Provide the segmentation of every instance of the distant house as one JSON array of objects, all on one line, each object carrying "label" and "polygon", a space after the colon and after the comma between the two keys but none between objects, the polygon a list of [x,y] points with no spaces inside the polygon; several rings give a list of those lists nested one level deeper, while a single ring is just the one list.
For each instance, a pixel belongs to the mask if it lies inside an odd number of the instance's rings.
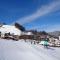
[{"label": "distant house", "polygon": [[22,32],[22,35],[20,37],[20,39],[33,39],[33,33],[30,31],[26,31]]},{"label": "distant house", "polygon": [[22,33],[22,31],[18,29],[14,26],[10,25],[4,25],[0,26],[0,32],[1,38],[2,36],[3,38],[6,33],[10,33],[12,35],[16,35],[20,36]]}]

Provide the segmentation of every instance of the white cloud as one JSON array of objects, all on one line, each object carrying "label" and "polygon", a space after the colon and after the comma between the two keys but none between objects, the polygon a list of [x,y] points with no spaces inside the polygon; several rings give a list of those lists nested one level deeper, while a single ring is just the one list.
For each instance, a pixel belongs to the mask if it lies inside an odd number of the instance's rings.
[{"label": "white cloud", "polygon": [[35,20],[36,19],[42,16],[47,15],[47,14],[55,11],[60,9],[60,0],[55,0],[55,1],[46,5],[41,6],[41,8],[39,9],[34,13],[32,15],[26,16],[17,20],[16,22],[20,23],[21,24],[25,24]]}]

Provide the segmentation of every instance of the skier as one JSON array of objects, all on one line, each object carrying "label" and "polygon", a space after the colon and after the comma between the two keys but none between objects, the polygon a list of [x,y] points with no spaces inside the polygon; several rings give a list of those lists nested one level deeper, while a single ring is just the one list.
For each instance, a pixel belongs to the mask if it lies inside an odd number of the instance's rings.
[{"label": "skier", "polygon": [[44,41],[44,47],[47,48],[48,48],[48,40],[46,38]]}]

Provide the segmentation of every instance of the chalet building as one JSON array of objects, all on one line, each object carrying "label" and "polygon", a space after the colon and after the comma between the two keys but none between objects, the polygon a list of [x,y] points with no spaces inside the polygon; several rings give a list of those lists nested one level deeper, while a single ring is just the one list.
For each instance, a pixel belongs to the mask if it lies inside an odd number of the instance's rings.
[{"label": "chalet building", "polygon": [[25,31],[21,33],[23,34],[20,36],[20,39],[33,39],[33,33],[29,31]]},{"label": "chalet building", "polygon": [[0,25],[0,37],[4,37],[6,35],[19,36],[21,36],[22,33],[23,32],[14,26],[10,25]]},{"label": "chalet building", "polygon": [[41,41],[42,40],[49,39],[49,37],[50,36],[46,35],[35,34],[34,35],[32,31],[26,31],[21,33],[23,34],[20,36],[20,39],[31,39]]},{"label": "chalet building", "polygon": [[60,47],[60,40],[59,39],[60,37],[55,37],[53,36],[49,38],[49,43],[51,43],[51,46],[58,47]]}]

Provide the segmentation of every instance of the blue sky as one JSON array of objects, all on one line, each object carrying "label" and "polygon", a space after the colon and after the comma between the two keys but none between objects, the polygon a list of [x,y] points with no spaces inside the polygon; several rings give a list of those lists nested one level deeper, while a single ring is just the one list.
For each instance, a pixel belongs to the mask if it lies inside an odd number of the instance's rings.
[{"label": "blue sky", "polygon": [[34,29],[38,30],[39,31],[44,30],[50,32],[50,31],[54,31],[59,30],[60,32],[60,0],[0,0],[0,22],[5,22],[7,24],[12,24],[16,22],[17,22],[23,25],[27,30]]}]

